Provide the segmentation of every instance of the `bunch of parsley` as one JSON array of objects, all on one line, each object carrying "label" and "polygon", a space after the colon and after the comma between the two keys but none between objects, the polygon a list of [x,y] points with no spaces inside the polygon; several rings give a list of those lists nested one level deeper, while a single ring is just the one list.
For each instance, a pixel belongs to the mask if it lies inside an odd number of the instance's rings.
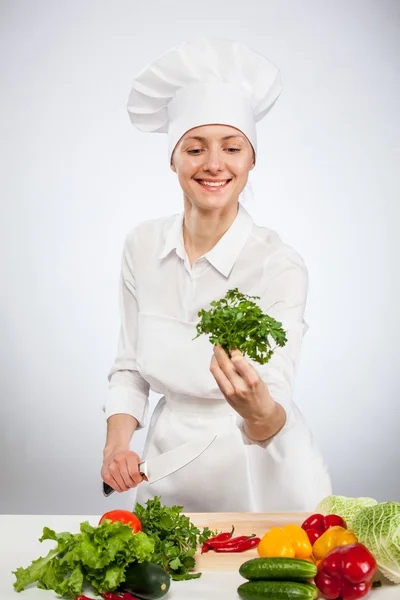
[{"label": "bunch of parsley", "polygon": [[[210,303],[212,307],[209,311],[201,310],[198,314],[200,321],[196,326],[197,334],[194,339],[203,334],[209,334],[209,339],[213,345],[220,344],[229,356],[229,350],[237,349],[262,365],[268,362],[277,346],[283,347],[287,342],[286,332],[282,329],[282,324],[263,312],[262,309],[253,301],[261,298],[257,296],[249,296],[239,292],[238,287],[227,292],[226,296],[218,301],[214,301]],[[276,347],[271,346],[271,339],[275,341]]]},{"label": "bunch of parsley", "polygon": [[195,554],[197,546],[216,534],[206,526],[202,531],[190,522],[190,518],[180,513],[184,507],[178,506],[167,507],[161,504],[159,496],[146,501],[146,506],[136,504],[134,512],[141,522],[143,532],[155,542],[154,554],[151,560],[164,568],[171,576],[172,580],[186,580],[200,577],[201,573],[189,573],[189,569],[193,569],[195,565]]}]

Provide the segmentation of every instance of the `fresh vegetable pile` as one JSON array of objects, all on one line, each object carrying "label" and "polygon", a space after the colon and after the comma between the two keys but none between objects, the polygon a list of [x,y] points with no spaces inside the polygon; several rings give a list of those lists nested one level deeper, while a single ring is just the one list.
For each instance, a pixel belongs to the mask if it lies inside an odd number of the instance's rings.
[{"label": "fresh vegetable pile", "polygon": [[[257,547],[257,552],[260,558],[250,560],[241,565],[239,572],[248,581],[238,587],[238,594],[245,600],[267,599],[282,600],[312,600],[319,596],[331,600],[358,600],[366,596],[374,585],[381,583],[372,581],[377,569],[377,560],[367,546],[360,542],[353,530],[347,529],[346,521],[340,515],[316,513],[306,519],[301,526],[294,524],[271,528],[261,539]],[[396,520],[399,505],[395,503],[384,503],[359,510],[353,521],[354,527],[361,531],[361,540],[371,543],[371,532],[368,532],[367,523],[374,531],[373,538],[376,542],[378,531],[387,533],[394,522],[396,531],[400,531],[400,518]],[[335,505],[326,499],[326,506]],[[391,548],[394,549],[392,530]],[[377,520],[381,524],[380,529],[376,527]],[[392,556],[389,562],[393,566]],[[391,574],[395,573],[392,567]]]},{"label": "fresh vegetable pile", "polygon": [[[79,533],[56,533],[45,526],[41,540],[53,540],[58,544],[45,557],[34,560],[29,567],[16,569],[14,588],[19,592],[35,582],[39,588],[49,589],[66,598],[88,600],[82,594],[85,587],[90,586],[94,593],[102,596],[103,600],[158,600],[167,594],[172,579],[180,580],[200,577],[200,573],[189,573],[195,566],[195,554],[198,546],[202,546],[202,552],[244,552],[256,547],[259,558],[248,560],[241,565],[239,572],[247,581],[238,587],[238,595],[245,600],[314,600],[317,596],[329,600],[358,600],[365,597],[374,586],[381,585],[380,581],[373,581],[377,568],[394,583],[400,583],[400,504],[395,502],[378,503],[372,499],[359,499],[330,496],[318,505],[320,511],[307,518],[301,525],[291,524],[270,529],[261,539],[254,535],[234,537],[234,526],[230,532],[213,532],[207,527],[201,531],[183,514],[180,506],[167,507],[162,505],[158,496],[144,505],[136,504],[135,513],[119,510],[106,513],[95,528],[87,522],[81,524]],[[348,519],[352,524],[352,529],[348,529]],[[327,515],[327,508],[334,510]]]},{"label": "fresh vegetable pile", "polygon": [[400,502],[387,502],[379,503],[371,498],[349,498],[342,496],[328,496],[318,505],[317,510],[322,513],[329,511],[342,516],[350,524],[358,541],[364,545],[374,557],[381,573],[394,583],[400,584]]},{"label": "fresh vegetable pile", "polygon": [[[242,293],[237,288],[227,291],[226,296],[218,301],[211,302],[212,309],[208,311],[202,310],[197,315],[202,318],[196,327],[197,335],[194,339],[203,334],[208,334],[212,345],[220,344],[225,350],[228,355],[230,350],[237,349],[258,363],[265,364],[270,360],[276,347],[279,346],[283,347],[287,342],[286,333],[282,328],[282,324],[263,312],[253,300],[261,299],[257,296],[249,296]],[[275,342],[276,346],[271,348],[271,339]]]},{"label": "fresh vegetable pile", "polygon": [[81,595],[85,586],[90,585],[96,594],[111,598],[114,592],[127,600],[129,594],[142,600],[154,600],[165,595],[170,587],[170,579],[180,580],[200,577],[200,573],[190,574],[188,570],[195,566],[194,556],[198,543],[202,544],[214,533],[207,528],[201,531],[190,522],[189,518],[181,514],[182,507],[174,506],[170,508],[161,505],[160,497],[147,501],[146,506],[136,505],[136,515],[124,510],[111,511],[102,516],[96,528],[85,522],[81,524],[79,533],[56,533],[45,526],[40,541],[53,540],[58,544],[43,558],[39,558],[26,568],[19,567],[14,573],[16,577],[14,588],[19,592],[35,582],[39,588],[53,590],[62,597],[75,599]]},{"label": "fresh vegetable pile", "polygon": [[130,526],[122,523],[105,521],[95,528],[87,522],[83,522],[80,526],[80,533],[73,534],[66,532],[57,534],[45,526],[41,540],[53,540],[57,542],[56,548],[49,551],[46,557],[34,560],[30,566],[24,569],[20,567],[14,572],[16,579],[14,586],[15,590],[19,592],[29,585],[36,582],[38,587],[44,589],[52,589],[58,594],[67,598],[74,598],[82,594],[83,586],[89,583],[97,593],[111,592],[118,589],[125,580],[128,567],[133,563],[139,563],[151,560],[154,552],[154,541],[141,531],[134,535]]}]

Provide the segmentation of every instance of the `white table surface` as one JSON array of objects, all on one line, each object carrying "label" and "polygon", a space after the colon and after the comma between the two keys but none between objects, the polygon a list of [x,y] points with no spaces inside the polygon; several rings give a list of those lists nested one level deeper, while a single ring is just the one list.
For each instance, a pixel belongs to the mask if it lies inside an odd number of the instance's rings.
[{"label": "white table surface", "polygon": [[[53,600],[58,597],[52,590],[42,590],[31,586],[19,594],[12,588],[15,577],[11,572],[21,566],[25,567],[40,556],[45,556],[50,549],[54,548],[55,542],[50,540],[39,542],[44,525],[54,530],[58,533],[64,531],[74,533],[79,531],[79,526],[82,521],[87,521],[94,526],[98,523],[100,516],[70,515],[0,515],[0,600]],[[237,587],[245,581],[237,572],[204,572],[200,578],[192,581],[172,582],[165,600],[208,600],[212,599],[225,600],[238,600]],[[383,586],[379,588],[374,588],[366,598],[372,600],[400,600],[400,586],[393,585],[382,577]]]}]

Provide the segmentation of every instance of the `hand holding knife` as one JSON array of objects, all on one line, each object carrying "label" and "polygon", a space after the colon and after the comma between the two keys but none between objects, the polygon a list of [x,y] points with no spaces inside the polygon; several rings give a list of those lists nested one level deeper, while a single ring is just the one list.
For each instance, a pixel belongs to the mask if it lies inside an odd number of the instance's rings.
[{"label": "hand holding knife", "polygon": [[[196,459],[213,443],[217,436],[215,433],[194,441],[189,442],[149,460],[143,462],[138,465],[139,472],[145,480],[151,484],[164,478],[179,470]],[[110,485],[103,481],[103,494],[107,497],[115,491]]]}]

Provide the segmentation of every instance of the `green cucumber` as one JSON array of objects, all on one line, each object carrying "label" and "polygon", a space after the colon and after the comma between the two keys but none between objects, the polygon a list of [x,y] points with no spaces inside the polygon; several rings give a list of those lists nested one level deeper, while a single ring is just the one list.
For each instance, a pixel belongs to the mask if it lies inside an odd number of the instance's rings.
[{"label": "green cucumber", "polygon": [[252,580],[257,580],[300,581],[306,581],[314,578],[317,573],[317,567],[313,563],[301,559],[291,558],[274,557],[272,558],[257,558],[249,560],[240,566],[239,572],[245,579]]},{"label": "green cucumber", "polygon": [[142,563],[134,563],[128,566],[125,574],[126,578],[124,583],[121,586],[121,591],[130,593],[134,596],[143,600],[156,600],[163,597],[168,592],[170,585],[170,575],[160,566],[154,563],[148,562]]},{"label": "green cucumber", "polygon": [[249,581],[239,586],[237,591],[240,597],[246,600],[314,600],[318,596],[318,591],[315,585],[308,583],[301,583],[289,581]]}]

